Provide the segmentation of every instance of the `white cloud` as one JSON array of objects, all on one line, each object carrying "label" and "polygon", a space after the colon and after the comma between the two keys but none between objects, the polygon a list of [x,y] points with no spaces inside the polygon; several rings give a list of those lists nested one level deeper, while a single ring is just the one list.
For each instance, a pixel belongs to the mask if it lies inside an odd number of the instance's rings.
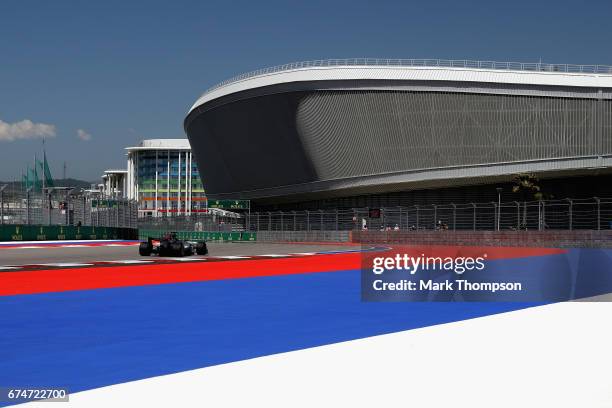
[{"label": "white cloud", "polygon": [[85,141],[90,141],[92,138],[91,134],[82,129],[78,129],[77,132],[77,136],[80,140]]},{"label": "white cloud", "polygon": [[41,123],[35,123],[28,119],[13,123],[8,123],[0,120],[0,142],[12,142],[16,140],[50,137],[55,137],[56,133],[55,126],[53,125]]}]

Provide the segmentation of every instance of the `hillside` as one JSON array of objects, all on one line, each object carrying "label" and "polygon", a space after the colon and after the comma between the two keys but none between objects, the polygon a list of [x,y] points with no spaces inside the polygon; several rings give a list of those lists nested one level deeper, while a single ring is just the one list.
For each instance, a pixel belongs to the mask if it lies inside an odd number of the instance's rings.
[{"label": "hillside", "polygon": [[[56,187],[74,187],[88,189],[91,187],[92,182],[70,178],[65,179],[58,179],[54,180]],[[21,189],[21,182],[17,181],[10,181],[6,182],[0,181],[0,186],[6,184],[8,185],[7,190],[17,190]]]}]

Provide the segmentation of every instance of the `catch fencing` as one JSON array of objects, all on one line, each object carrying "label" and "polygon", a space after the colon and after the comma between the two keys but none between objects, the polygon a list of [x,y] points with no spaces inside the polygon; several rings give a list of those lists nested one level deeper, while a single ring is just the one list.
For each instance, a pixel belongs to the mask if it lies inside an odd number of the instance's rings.
[{"label": "catch fencing", "polygon": [[194,213],[186,215],[173,215],[158,217],[141,217],[138,221],[138,225],[140,229],[151,230],[174,231],[192,231],[201,232],[205,231],[212,232],[235,232],[244,231],[245,219],[243,215],[228,212],[224,215],[212,213]]},{"label": "catch fencing", "polygon": [[612,229],[612,198],[602,198],[595,197],[587,199],[575,199],[474,203],[435,205],[416,205],[409,207],[390,207],[373,210],[368,208],[338,209],[334,210],[255,212],[243,216],[245,230],[254,231],[328,231],[371,230],[460,230],[483,231],[522,230],[605,230]]},{"label": "catch fencing", "polygon": [[93,226],[123,228],[137,228],[138,220],[137,216],[138,212],[137,202],[125,199],[111,199],[85,194],[69,189],[54,189],[43,192],[20,191],[12,192],[0,191],[0,224],[33,225]]}]

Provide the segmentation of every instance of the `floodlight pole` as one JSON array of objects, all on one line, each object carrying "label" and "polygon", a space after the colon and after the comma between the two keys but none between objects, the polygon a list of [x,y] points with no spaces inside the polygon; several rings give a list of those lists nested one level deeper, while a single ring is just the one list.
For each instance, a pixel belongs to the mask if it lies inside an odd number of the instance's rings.
[{"label": "floodlight pole", "polygon": [[29,187],[26,191],[26,224],[29,225],[30,223],[30,192],[32,191],[33,187]]},{"label": "floodlight pole", "polygon": [[54,188],[48,188],[43,190],[45,198],[48,215],[48,225],[50,226],[52,223],[52,209],[51,202],[52,204],[51,196],[53,189]]},{"label": "floodlight pole", "polygon": [[8,185],[5,184],[0,187],[0,224],[4,224],[4,202],[3,197],[4,193],[3,192],[4,190]]},{"label": "floodlight pole", "polygon": [[496,190],[498,194],[498,198],[497,217],[497,231],[500,231],[500,227],[501,211],[501,194],[503,190],[501,187],[497,187]]},{"label": "floodlight pole", "polygon": [[70,207],[69,202],[69,198],[72,193],[77,189],[75,188],[71,188],[70,190],[66,190],[65,203],[65,210],[66,214],[65,221],[65,225],[68,226],[69,224],[69,209]]}]

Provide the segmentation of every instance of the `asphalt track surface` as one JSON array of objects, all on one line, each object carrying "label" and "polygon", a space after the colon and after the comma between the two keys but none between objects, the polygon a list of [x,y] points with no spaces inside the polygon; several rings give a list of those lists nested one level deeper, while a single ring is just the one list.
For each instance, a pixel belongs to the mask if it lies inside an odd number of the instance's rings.
[{"label": "asphalt track surface", "polygon": [[[137,245],[124,245],[122,246],[85,246],[63,247],[21,248],[0,248],[0,266],[11,265],[74,262],[115,261],[124,260],[147,259],[139,256]],[[347,245],[305,244],[292,244],[258,243],[245,242],[243,243],[208,243],[209,256],[251,256],[269,254],[285,254],[303,252],[315,252],[342,251],[354,249],[355,247]]]}]

